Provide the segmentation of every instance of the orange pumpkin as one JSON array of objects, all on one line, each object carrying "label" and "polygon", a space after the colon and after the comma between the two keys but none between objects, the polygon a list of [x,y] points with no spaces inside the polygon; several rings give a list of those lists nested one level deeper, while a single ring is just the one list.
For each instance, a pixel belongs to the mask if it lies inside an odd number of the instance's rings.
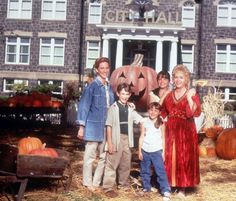
[{"label": "orange pumpkin", "polygon": [[16,107],[18,104],[18,96],[14,96],[9,98],[8,98],[7,102],[9,107]]},{"label": "orange pumpkin", "polygon": [[207,150],[205,146],[201,146],[200,144],[199,149],[199,156],[202,157],[207,157]]},{"label": "orange pumpkin", "polygon": [[217,125],[215,125],[211,127],[206,129],[205,132],[207,137],[214,139],[216,139],[221,131],[225,128],[222,127]]},{"label": "orange pumpkin", "polygon": [[42,107],[43,105],[42,101],[37,99],[35,100],[33,100],[32,106],[35,107]]},{"label": "orange pumpkin", "polygon": [[217,155],[216,156],[216,151],[215,147],[208,147],[206,148],[207,150],[207,156],[210,157],[216,157]]},{"label": "orange pumpkin", "polygon": [[29,152],[30,155],[37,155],[51,157],[58,157],[58,154],[55,149],[51,148],[45,148],[41,149],[35,149]]},{"label": "orange pumpkin", "polygon": [[51,104],[53,108],[63,107],[62,106],[62,102],[60,101],[52,101]]},{"label": "orange pumpkin", "polygon": [[236,128],[227,128],[229,129],[224,129],[220,134],[217,139],[216,144],[216,152],[219,157],[223,159],[229,160],[236,159]]},{"label": "orange pumpkin", "polygon": [[125,65],[127,66],[120,67],[113,71],[111,75],[110,82],[113,89],[116,93],[117,87],[118,85],[125,82],[130,85],[132,90],[132,94],[130,99],[136,106],[137,111],[143,112],[147,110],[147,108],[149,101],[149,93],[157,87],[157,79],[156,81],[157,73],[150,67],[145,66],[139,67],[140,66]]},{"label": "orange pumpkin", "polygon": [[199,156],[202,157],[216,157],[216,152],[215,147],[207,146],[200,145],[199,148]]},{"label": "orange pumpkin", "polygon": [[44,146],[43,145],[40,139],[35,137],[27,137],[20,139],[18,143],[19,154],[27,154],[31,151],[35,149],[40,149]]}]

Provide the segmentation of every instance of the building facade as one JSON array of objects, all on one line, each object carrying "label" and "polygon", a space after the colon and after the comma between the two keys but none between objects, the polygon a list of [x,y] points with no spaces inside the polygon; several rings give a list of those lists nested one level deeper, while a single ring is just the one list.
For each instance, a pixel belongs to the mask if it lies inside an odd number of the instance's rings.
[{"label": "building facade", "polygon": [[0,91],[5,92],[10,91],[8,86],[23,79],[29,86],[46,82],[59,83],[62,89],[65,82],[72,80],[81,81],[81,77],[87,69],[91,69],[96,58],[100,56],[110,57],[112,70],[124,65],[128,65],[132,63],[135,54],[144,54],[143,64],[157,71],[164,70],[171,72],[174,66],[179,63],[185,64],[191,72],[193,84],[199,79],[209,80],[209,85],[222,88],[225,100],[236,100],[236,0],[204,0],[200,1],[188,0],[83,0],[3,0],[0,6],[1,14],[0,73]]},{"label": "building facade", "polygon": [[30,88],[35,85],[47,83],[59,86],[55,93],[62,93],[64,82],[74,80],[79,80],[80,68],[79,69],[82,51],[80,45],[82,40],[80,36],[81,32],[81,1],[75,0],[2,0],[0,6],[1,15],[0,20],[1,37],[0,48],[0,91],[6,93],[11,92],[13,84],[25,84]]}]

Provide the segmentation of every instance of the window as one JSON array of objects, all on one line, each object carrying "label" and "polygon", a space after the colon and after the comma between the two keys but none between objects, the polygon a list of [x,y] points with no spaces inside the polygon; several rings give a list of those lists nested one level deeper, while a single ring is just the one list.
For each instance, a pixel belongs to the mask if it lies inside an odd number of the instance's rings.
[{"label": "window", "polygon": [[8,0],[8,9],[7,16],[8,18],[19,19],[31,19],[32,11],[32,0]]},{"label": "window", "polygon": [[14,88],[15,85],[22,85],[26,87],[27,89],[28,84],[28,80],[13,79],[7,78],[9,79],[4,79],[3,84],[3,92],[13,92],[15,91]]},{"label": "window", "polygon": [[65,41],[64,39],[56,38],[41,38],[40,41],[40,49],[39,64],[42,65],[56,65],[63,66],[64,64],[64,57]]},{"label": "window", "polygon": [[234,101],[236,101],[236,88],[232,87],[227,88],[223,87],[220,87],[219,90],[221,92],[223,100],[231,102]]},{"label": "window", "polygon": [[182,58],[183,64],[187,66],[190,72],[193,72],[193,63],[194,49],[194,45],[188,45],[182,44],[182,51],[181,49],[182,54]]},{"label": "window", "polygon": [[[146,21],[150,20],[153,21],[155,17],[155,10],[151,10],[143,13],[143,17]],[[132,10],[130,8],[129,13],[129,19],[131,20],[135,20],[140,19],[140,13]]]},{"label": "window", "polygon": [[232,73],[236,73],[236,44],[217,44],[216,49],[216,72],[223,72]]},{"label": "window", "polygon": [[233,4],[219,5],[218,4],[217,17],[217,26],[228,26],[233,27],[231,26],[235,27],[236,25],[236,4],[235,4],[231,3]]},{"label": "window", "polygon": [[92,68],[96,59],[100,56],[100,42],[96,41],[88,41],[87,44],[87,56],[86,67],[88,68]]},{"label": "window", "polygon": [[6,40],[6,46],[5,63],[8,64],[29,64],[30,52],[30,40],[29,38],[19,37],[7,37]]},{"label": "window", "polygon": [[187,3],[186,1],[182,7],[182,23],[183,27],[195,27],[195,4],[194,6],[193,2],[187,1]]},{"label": "window", "polygon": [[42,13],[41,17],[42,19],[51,20],[66,20],[66,8],[67,0],[42,0]]},{"label": "window", "polygon": [[95,1],[90,1],[89,6],[88,23],[93,24],[99,24],[101,23],[102,11],[102,2],[101,4],[99,0]]},{"label": "window", "polygon": [[63,92],[63,81],[57,80],[52,80],[54,81],[50,80],[39,80],[38,83],[38,85],[44,85],[48,86],[49,85],[52,90],[51,92],[54,94],[62,94]]}]

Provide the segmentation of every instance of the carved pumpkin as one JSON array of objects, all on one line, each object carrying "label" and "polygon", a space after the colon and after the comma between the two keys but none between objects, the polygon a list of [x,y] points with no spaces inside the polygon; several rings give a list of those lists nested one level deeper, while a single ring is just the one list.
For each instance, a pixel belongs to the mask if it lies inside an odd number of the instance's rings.
[{"label": "carved pumpkin", "polygon": [[27,154],[32,150],[36,149],[40,149],[44,146],[43,145],[40,139],[35,137],[25,137],[27,138],[23,138],[19,140],[18,144],[19,154]]},{"label": "carved pumpkin", "polygon": [[51,157],[58,157],[58,154],[55,149],[51,148],[45,148],[41,149],[35,149],[29,152],[30,155],[37,155]]},{"label": "carved pumpkin", "polygon": [[137,111],[142,112],[143,112],[147,111],[147,106],[149,102],[149,93],[157,87],[157,79],[156,81],[157,73],[151,67],[143,66],[140,64],[140,60],[142,59],[140,55],[135,55],[135,59],[133,63],[130,65],[123,66],[116,69],[115,69],[111,75],[110,82],[113,89],[116,93],[117,87],[118,85],[125,82],[130,85],[132,90],[132,94],[130,99],[136,106]]},{"label": "carved pumpkin", "polygon": [[216,144],[216,152],[219,157],[223,159],[229,160],[236,159],[236,128],[227,128],[229,129],[224,129],[220,134],[217,139]]}]

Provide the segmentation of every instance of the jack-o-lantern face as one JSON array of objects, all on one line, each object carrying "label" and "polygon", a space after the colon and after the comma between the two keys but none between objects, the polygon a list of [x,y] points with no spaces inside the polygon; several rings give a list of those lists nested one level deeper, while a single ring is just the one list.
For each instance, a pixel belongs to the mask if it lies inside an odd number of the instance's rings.
[{"label": "jack-o-lantern face", "polygon": [[113,89],[116,93],[117,86],[121,83],[125,82],[131,86],[132,90],[132,94],[130,100],[134,102],[136,106],[137,111],[142,112],[146,112],[147,110],[147,106],[149,102],[149,93],[154,89],[157,87],[157,79],[156,81],[157,74],[152,68],[144,66],[140,67],[127,65],[127,66],[120,67],[115,70],[111,75],[110,82]]}]

